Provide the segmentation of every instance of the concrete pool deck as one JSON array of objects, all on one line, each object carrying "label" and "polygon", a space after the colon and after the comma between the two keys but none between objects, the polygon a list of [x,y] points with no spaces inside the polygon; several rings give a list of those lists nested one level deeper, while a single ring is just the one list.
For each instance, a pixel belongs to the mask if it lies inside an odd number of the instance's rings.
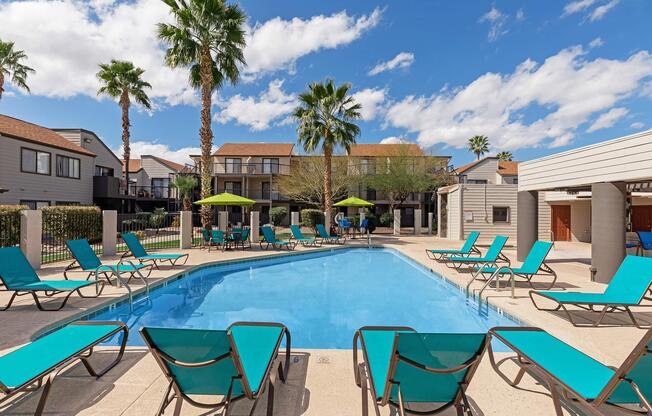
[{"label": "concrete pool deck", "polygon": [[[99,380],[88,377],[80,363],[71,367],[55,379],[52,392],[46,408],[46,415],[154,415],[166,389],[165,379],[151,356],[143,348],[130,348],[120,364]],[[354,384],[351,350],[313,350],[293,350],[289,379],[285,385],[279,384],[276,391],[276,415],[360,415],[360,391]],[[532,305],[527,295],[529,287],[519,284],[516,289],[516,297],[512,299],[508,290],[484,292],[492,304],[527,324],[540,327],[608,365],[618,366],[646,331],[630,326],[625,316],[610,318],[607,323],[626,323],[625,327],[575,328],[562,315],[537,311]],[[475,415],[552,415],[554,411],[547,389],[528,375],[519,389],[512,388],[494,372],[485,356],[468,390]],[[21,298],[11,310],[0,313],[1,328],[0,349],[3,354],[29,341],[32,335],[56,323],[97,307],[125,294],[124,289],[108,287],[99,299],[83,299],[73,296],[68,306],[59,312],[39,312],[30,298]],[[372,243],[396,249],[462,287],[470,279],[468,274],[457,272],[426,258],[424,248],[458,248],[462,243],[425,236],[374,236]],[[590,282],[588,266],[582,257],[587,253],[584,245],[558,244],[551,254],[549,263],[559,276],[558,287],[582,291],[602,291],[605,285]],[[152,281],[161,281],[193,266],[216,261],[277,254],[271,251],[210,251],[193,249],[187,265],[171,269],[163,268],[152,273]],[[38,392],[22,396],[0,407],[0,414],[15,415],[33,414],[39,396]],[[58,278],[67,262],[45,266],[38,274],[43,278]],[[250,403],[238,402],[228,414],[239,415],[249,414]],[[509,359],[510,354],[500,353],[506,373],[514,374],[517,366]],[[182,415],[199,415],[207,412],[184,404]],[[643,323],[652,323],[652,312],[634,310]],[[102,351],[97,360],[109,359],[108,352]],[[568,415],[579,414],[573,407],[564,410]],[[0,291],[0,302],[6,303],[8,295]],[[264,414],[265,407],[262,402],[255,414]],[[507,249],[509,258],[515,259],[515,249]],[[365,244],[363,240],[353,240],[350,246]],[[622,414],[604,409],[606,415]],[[184,252],[184,250],[165,250],[171,252]],[[475,282],[472,287],[479,288],[480,284]],[[298,251],[310,250],[301,247]],[[444,414],[455,414],[452,410]],[[385,409],[384,415],[391,414]]]}]

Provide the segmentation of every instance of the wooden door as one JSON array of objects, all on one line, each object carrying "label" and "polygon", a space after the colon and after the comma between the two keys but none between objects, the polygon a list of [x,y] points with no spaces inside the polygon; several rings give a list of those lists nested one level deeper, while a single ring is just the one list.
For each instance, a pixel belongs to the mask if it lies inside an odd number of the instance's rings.
[{"label": "wooden door", "polygon": [[570,226],[571,228],[571,216],[570,205],[552,205],[552,228],[554,241],[570,241],[571,237]]},{"label": "wooden door", "polygon": [[632,222],[632,231],[652,231],[652,205],[648,206],[632,206],[631,220]]}]

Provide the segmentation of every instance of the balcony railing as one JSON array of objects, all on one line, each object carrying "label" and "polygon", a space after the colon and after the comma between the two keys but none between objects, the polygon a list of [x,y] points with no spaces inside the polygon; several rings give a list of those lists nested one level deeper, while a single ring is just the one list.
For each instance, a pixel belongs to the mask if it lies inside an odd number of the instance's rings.
[{"label": "balcony railing", "polygon": [[287,201],[291,199],[281,194],[277,191],[272,191],[257,189],[251,189],[247,190],[239,189],[233,189],[226,187],[228,188],[218,188],[217,193],[226,192],[245,197],[251,199],[258,200],[262,200],[269,201],[270,199],[273,201]]},{"label": "balcony railing", "polygon": [[290,165],[263,163],[214,163],[213,168],[213,174],[240,175],[290,175]]},{"label": "balcony railing", "polygon": [[138,198],[142,198],[163,199],[174,198],[173,188],[162,186],[138,186],[134,184],[131,184],[128,189],[124,186],[120,186],[120,193],[121,195],[137,197]]}]

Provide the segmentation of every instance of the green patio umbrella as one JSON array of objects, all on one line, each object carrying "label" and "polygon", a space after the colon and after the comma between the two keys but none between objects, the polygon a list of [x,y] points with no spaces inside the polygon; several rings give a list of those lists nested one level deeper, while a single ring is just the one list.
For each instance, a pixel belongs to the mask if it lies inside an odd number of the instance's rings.
[{"label": "green patio umbrella", "polygon": [[255,204],[255,201],[241,196],[225,192],[220,194],[214,195],[195,202],[194,203],[198,205],[206,205],[229,206],[251,206]]},{"label": "green patio umbrella", "polygon": [[334,204],[335,207],[370,207],[374,205],[374,204],[368,201],[355,197],[350,197],[346,199],[341,201]]}]

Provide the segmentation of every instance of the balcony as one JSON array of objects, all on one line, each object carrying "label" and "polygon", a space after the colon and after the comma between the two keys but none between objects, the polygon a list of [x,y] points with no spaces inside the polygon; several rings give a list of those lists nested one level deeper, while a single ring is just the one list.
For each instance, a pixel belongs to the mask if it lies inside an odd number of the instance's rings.
[{"label": "balcony", "polygon": [[93,176],[93,194],[94,198],[126,198],[149,199],[166,199],[175,198],[175,190],[169,187],[157,186],[153,187],[149,186],[139,186],[132,184],[128,189],[120,178],[107,176]]},{"label": "balcony", "polygon": [[290,175],[290,165],[263,163],[214,163],[213,168],[213,173],[216,175],[232,175],[236,176],[247,175]]},{"label": "balcony", "polygon": [[250,189],[245,192],[244,190],[236,188],[235,189],[229,188],[218,188],[217,193],[227,192],[232,194],[241,196],[258,201],[288,201],[291,199],[281,194],[277,191],[273,191],[257,189]]}]

